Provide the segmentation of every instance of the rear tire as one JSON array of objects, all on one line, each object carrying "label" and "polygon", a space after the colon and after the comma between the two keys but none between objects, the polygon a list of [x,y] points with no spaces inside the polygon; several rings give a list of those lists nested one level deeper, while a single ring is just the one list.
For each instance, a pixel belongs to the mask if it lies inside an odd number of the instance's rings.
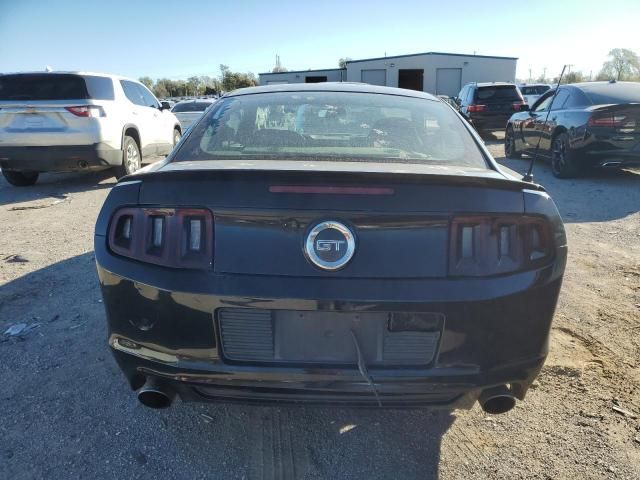
[{"label": "rear tire", "polygon": [[7,182],[14,186],[20,187],[31,186],[35,184],[39,176],[39,172],[19,171],[6,170],[2,170],[3,175]]},{"label": "rear tire", "polygon": [[579,169],[576,160],[576,155],[575,151],[571,150],[570,145],[569,138],[567,134],[563,132],[557,135],[552,141],[551,158],[551,166],[553,175],[562,179],[573,178],[577,176],[579,172]]},{"label": "rear tire", "polygon": [[122,164],[115,168],[115,177],[119,179],[125,176],[133,173],[141,168],[141,157],[139,148],[135,140],[131,137],[125,136],[123,144],[123,155]]},{"label": "rear tire", "polygon": [[510,125],[505,132],[504,148],[505,152],[505,157],[513,159],[520,159],[523,155],[516,149],[516,145],[515,134],[512,127]]}]

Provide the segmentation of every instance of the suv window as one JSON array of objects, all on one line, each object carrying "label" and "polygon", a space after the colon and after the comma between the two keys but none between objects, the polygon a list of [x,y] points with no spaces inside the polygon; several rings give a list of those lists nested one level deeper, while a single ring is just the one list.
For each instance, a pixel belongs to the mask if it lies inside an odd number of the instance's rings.
[{"label": "suv window", "polygon": [[133,103],[137,105],[144,106],[145,104],[144,99],[142,98],[140,90],[137,87],[137,83],[125,80],[121,80],[120,82],[126,97]]},{"label": "suv window", "polygon": [[482,153],[459,117],[443,102],[384,94],[341,92],[314,92],[284,92],[240,95],[224,98],[210,108],[175,155],[173,161],[224,160],[279,160],[349,162],[363,162],[403,164],[459,165],[487,169]]},{"label": "suv window", "polygon": [[113,84],[111,78],[89,75],[42,73],[44,74],[22,74],[0,75],[0,100],[10,101],[15,100],[76,100],[81,99],[114,100]]},{"label": "suv window", "polygon": [[143,84],[135,84],[138,89],[143,100],[143,105],[148,107],[157,108],[159,107],[159,103],[155,97]]},{"label": "suv window", "polygon": [[516,85],[500,85],[494,86],[478,87],[475,92],[474,100],[478,102],[490,103],[507,102],[512,102],[521,100]]}]

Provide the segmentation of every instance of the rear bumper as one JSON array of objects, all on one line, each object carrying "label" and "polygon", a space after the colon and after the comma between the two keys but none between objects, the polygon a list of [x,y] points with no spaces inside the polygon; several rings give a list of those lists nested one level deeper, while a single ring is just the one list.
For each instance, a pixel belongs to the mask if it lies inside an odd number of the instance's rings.
[{"label": "rear bumper", "polygon": [[370,386],[364,381],[355,364],[345,366],[288,364],[284,365],[230,361],[221,349],[216,312],[227,307],[257,309],[340,312],[361,312],[365,321],[367,311],[400,312],[440,312],[446,317],[437,353],[430,365],[401,367],[369,366],[370,372],[384,406],[469,408],[483,389],[498,385],[510,384],[516,397],[522,399],[544,363],[548,348],[548,336],[561,282],[565,253],[552,265],[541,270],[488,279],[414,280],[358,280],[319,282],[315,279],[289,279],[215,274],[211,272],[178,272],[117,257],[107,250],[102,237],[97,236],[95,246],[99,275],[109,327],[109,344],[132,388],[138,388],[146,377],[158,377],[187,400],[208,401],[240,401],[258,403],[326,403],[352,405],[377,405]]},{"label": "rear bumper", "polygon": [[113,148],[105,144],[99,143],[90,145],[53,146],[0,147],[0,167],[8,170],[49,172],[59,172],[106,168],[122,164],[122,150]]},{"label": "rear bumper", "polygon": [[485,116],[470,116],[470,123],[478,130],[504,130],[511,115],[489,115]]}]

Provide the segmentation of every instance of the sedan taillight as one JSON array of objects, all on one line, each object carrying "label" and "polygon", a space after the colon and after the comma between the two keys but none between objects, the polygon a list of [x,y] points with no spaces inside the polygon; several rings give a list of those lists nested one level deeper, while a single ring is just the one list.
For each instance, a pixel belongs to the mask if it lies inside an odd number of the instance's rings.
[{"label": "sedan taillight", "polygon": [[116,254],[149,263],[175,268],[207,269],[211,267],[213,256],[213,217],[209,210],[197,208],[123,208],[116,211],[111,220],[108,237],[109,247]]},{"label": "sedan taillight", "polygon": [[550,225],[544,218],[529,216],[465,216],[454,218],[451,224],[449,275],[454,276],[486,276],[510,273],[536,268],[543,266],[553,258],[554,248]]}]

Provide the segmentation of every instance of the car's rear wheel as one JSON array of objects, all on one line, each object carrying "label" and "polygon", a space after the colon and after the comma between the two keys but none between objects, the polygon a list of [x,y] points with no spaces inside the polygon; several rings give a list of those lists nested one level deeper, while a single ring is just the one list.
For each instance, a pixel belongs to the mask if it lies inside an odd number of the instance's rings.
[{"label": "car's rear wheel", "polygon": [[558,178],[572,178],[578,175],[579,171],[576,161],[576,154],[570,147],[569,136],[565,133],[559,133],[554,139],[552,143],[551,162],[552,173]]},{"label": "car's rear wheel", "polygon": [[504,146],[506,158],[510,158],[515,159],[521,158],[522,154],[516,148],[515,135],[513,129],[510,125],[506,130],[505,135]]},{"label": "car's rear wheel", "polygon": [[3,168],[2,172],[7,182],[14,186],[22,187],[27,186],[31,186],[35,184],[39,176],[39,172],[21,171],[4,170]]},{"label": "car's rear wheel", "polygon": [[123,143],[123,157],[122,164],[115,168],[115,175],[118,179],[122,177],[133,173],[141,168],[141,157],[139,148],[136,142],[132,137],[126,136]]},{"label": "car's rear wheel", "polygon": [[175,128],[173,134],[173,146],[175,147],[180,140],[182,135],[179,129]]}]

